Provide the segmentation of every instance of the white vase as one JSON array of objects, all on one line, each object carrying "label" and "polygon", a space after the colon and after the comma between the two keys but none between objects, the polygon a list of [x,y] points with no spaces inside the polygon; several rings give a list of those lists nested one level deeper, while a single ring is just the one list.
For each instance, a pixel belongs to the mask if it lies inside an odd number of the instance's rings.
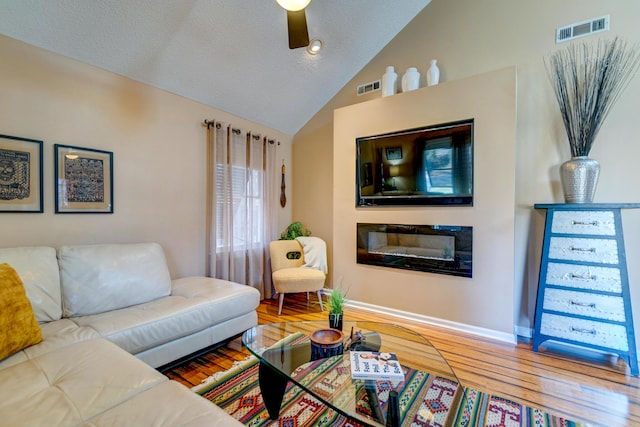
[{"label": "white vase", "polygon": [[439,82],[440,71],[436,63],[438,61],[434,59],[435,60],[431,60],[431,64],[427,72],[426,79],[427,77],[427,85],[430,86],[437,85]]},{"label": "white vase", "polygon": [[420,74],[415,67],[409,67],[406,71],[402,78],[402,88],[403,92],[406,92],[418,89],[419,87]]},{"label": "white vase", "polygon": [[393,66],[386,66],[386,72],[383,74],[382,79],[381,89],[382,93],[382,97],[392,96],[396,93],[396,89],[397,73],[395,73]]}]

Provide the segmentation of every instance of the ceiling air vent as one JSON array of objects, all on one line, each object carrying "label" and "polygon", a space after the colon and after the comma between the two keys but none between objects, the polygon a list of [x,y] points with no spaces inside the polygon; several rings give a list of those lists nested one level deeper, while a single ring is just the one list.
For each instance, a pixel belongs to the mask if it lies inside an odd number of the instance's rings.
[{"label": "ceiling air vent", "polygon": [[377,80],[375,81],[370,83],[359,85],[357,88],[357,95],[359,96],[372,92],[377,91],[381,89],[381,80]]},{"label": "ceiling air vent", "polygon": [[576,23],[556,29],[556,43],[559,43],[571,40],[592,34],[609,30],[610,15],[604,16]]}]

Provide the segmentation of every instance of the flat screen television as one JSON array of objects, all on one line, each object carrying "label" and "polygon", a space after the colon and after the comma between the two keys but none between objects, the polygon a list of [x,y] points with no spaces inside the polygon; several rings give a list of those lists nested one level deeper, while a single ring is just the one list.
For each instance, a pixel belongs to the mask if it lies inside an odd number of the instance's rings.
[{"label": "flat screen television", "polygon": [[473,206],[473,119],[460,121],[372,136],[356,138],[356,207],[412,205],[442,205]]}]

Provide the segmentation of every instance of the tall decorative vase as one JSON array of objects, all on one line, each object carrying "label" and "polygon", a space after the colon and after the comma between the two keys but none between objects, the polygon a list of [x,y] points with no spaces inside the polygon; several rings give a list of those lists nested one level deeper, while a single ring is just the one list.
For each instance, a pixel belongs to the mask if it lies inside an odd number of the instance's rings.
[{"label": "tall decorative vase", "polygon": [[382,93],[382,97],[392,96],[396,93],[396,89],[397,73],[395,73],[393,66],[386,66],[386,72],[383,74],[382,79],[381,89]]},{"label": "tall decorative vase", "polygon": [[440,72],[436,62],[438,61],[436,60],[431,60],[431,64],[427,72],[426,79],[427,77],[427,85],[430,86],[436,85],[440,82],[439,81]]},{"label": "tall decorative vase", "polygon": [[409,67],[406,71],[402,78],[402,92],[406,92],[418,89],[419,87],[420,74],[415,67]]},{"label": "tall decorative vase", "polygon": [[566,203],[591,203],[594,197],[600,170],[599,162],[586,156],[574,157],[570,160],[563,163],[560,167],[560,176]]}]

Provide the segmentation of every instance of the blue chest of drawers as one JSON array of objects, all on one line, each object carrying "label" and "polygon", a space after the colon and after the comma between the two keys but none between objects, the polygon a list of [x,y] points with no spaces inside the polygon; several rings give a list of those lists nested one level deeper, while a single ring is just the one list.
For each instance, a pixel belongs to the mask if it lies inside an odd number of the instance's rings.
[{"label": "blue chest of drawers", "polygon": [[[554,341],[616,354],[626,360],[633,376],[638,376],[638,365],[621,219],[621,208],[640,208],[640,204],[535,204],[534,208],[547,210],[538,287],[532,348],[536,352],[545,341]],[[571,346],[566,351],[571,352]]]}]

